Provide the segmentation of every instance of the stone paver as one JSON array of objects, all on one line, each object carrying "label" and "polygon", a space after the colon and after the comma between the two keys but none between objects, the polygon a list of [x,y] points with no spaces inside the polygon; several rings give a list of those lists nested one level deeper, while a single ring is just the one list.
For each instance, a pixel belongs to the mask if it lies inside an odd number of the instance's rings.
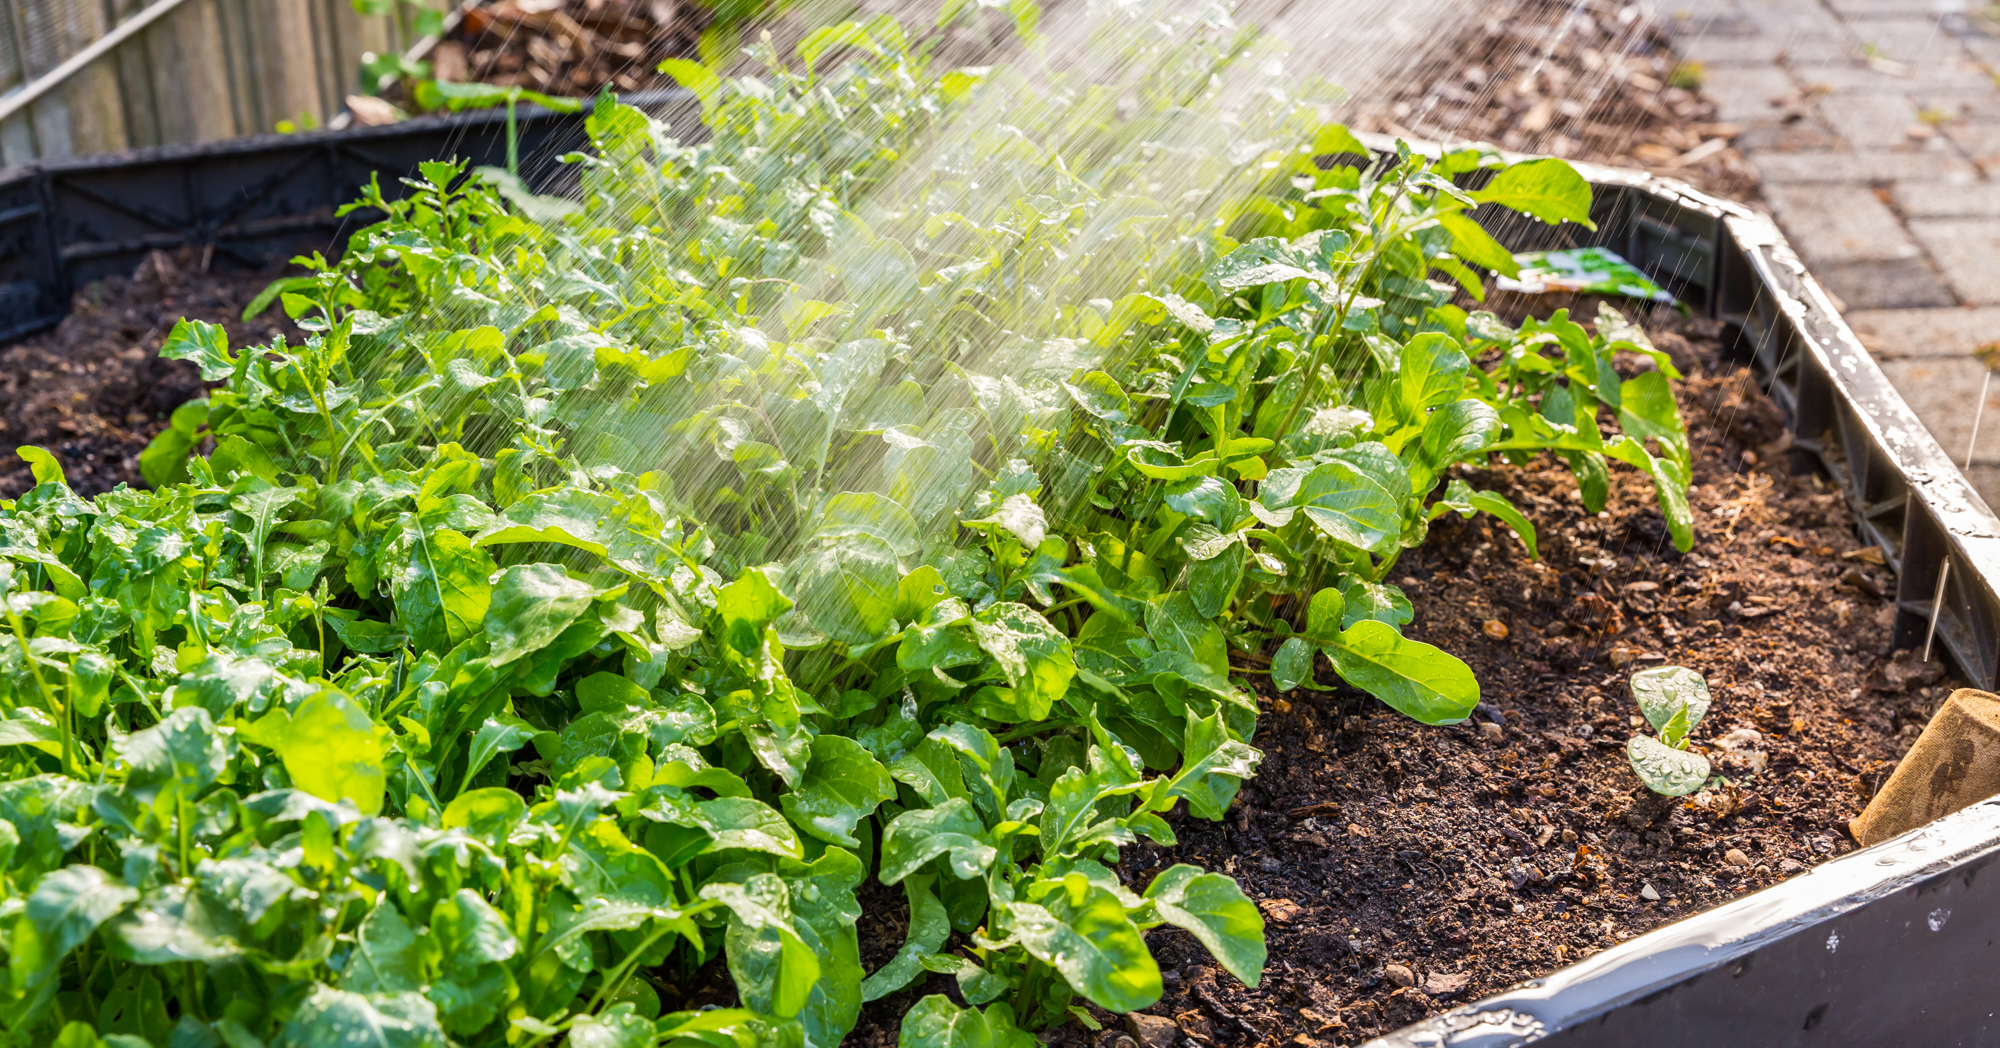
[{"label": "stone paver", "polygon": [[[1763,178],[1766,205],[1810,267],[1842,304],[1858,335],[1948,452],[1963,460],[1984,368],[1971,354],[1981,345],[2000,341],[2000,79],[2000,40],[1973,0],[1676,0],[1668,25],[1683,60],[1704,63],[1706,91],[1722,119],[1743,129],[1734,143]],[[2000,383],[1994,384],[1969,476],[1990,505],[2000,506]]]},{"label": "stone paver", "polygon": [[1780,118],[1782,101],[1797,89],[1790,75],[1780,68],[1717,68],[1707,73],[1702,88],[1703,95],[1717,106],[1716,119],[1722,122],[1748,125],[1762,121],[1772,121]]},{"label": "stone paver", "polygon": [[1919,122],[1920,106],[1905,93],[1858,93],[1838,91],[1817,103],[1820,114],[1832,128],[1849,142],[1890,146],[1908,143],[1907,131]]},{"label": "stone paver", "polygon": [[1965,303],[1977,305],[2000,305],[2000,219],[1914,219],[1909,222],[1910,231],[1937,262],[1947,281]]},{"label": "stone paver", "polygon": [[[1973,433],[1974,416],[1978,409],[1984,368],[1976,358],[1961,356],[1882,361],[1881,366],[1897,389],[1949,455],[1963,466],[1969,444],[1975,440]],[[1995,381],[1987,390],[1984,412],[1980,415],[1976,443],[1972,445],[1972,462],[1976,465],[2000,466],[2000,381]]]},{"label": "stone paver", "polygon": [[1898,183],[1892,191],[1896,208],[1905,216],[1912,218],[2000,218],[2000,184],[1992,181],[1979,181],[1968,184],[1956,185],[1937,183]]},{"label": "stone paver", "polygon": [[1964,357],[1969,348],[1992,342],[2000,342],[2000,308],[1940,308],[1897,310],[1850,310],[1845,317],[1861,341],[1879,361],[1915,358]]},{"label": "stone paver", "polygon": [[1921,251],[1896,214],[1869,187],[1850,184],[1816,185],[1778,185],[1766,186],[1766,197],[1775,215],[1797,249],[1810,265],[1907,259],[1919,257]]}]

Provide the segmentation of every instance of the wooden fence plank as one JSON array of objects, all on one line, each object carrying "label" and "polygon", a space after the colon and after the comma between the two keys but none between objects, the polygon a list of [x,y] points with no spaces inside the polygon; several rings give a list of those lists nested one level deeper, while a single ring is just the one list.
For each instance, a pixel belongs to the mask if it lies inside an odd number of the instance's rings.
[{"label": "wooden fence plank", "polygon": [[[66,83],[32,106],[39,149],[43,156],[61,156],[123,149],[128,141],[116,66],[99,61],[72,76]],[[22,4],[27,26],[27,52],[30,68],[38,74],[84,48],[112,27],[101,4],[72,3],[55,0],[12,0]]]},{"label": "wooden fence plank", "polygon": [[[151,55],[141,41],[131,41],[117,48],[99,62],[111,67],[115,75],[125,124],[126,148],[157,145],[163,142],[160,110],[161,92],[156,90]],[[147,0],[107,0],[107,29],[140,12],[147,5]]]},{"label": "wooden fence plank", "polygon": [[[187,0],[181,6],[70,77],[17,116],[0,123],[0,166],[33,159],[270,132],[282,121],[305,126],[322,125],[340,111],[347,96],[361,89],[359,70],[364,53],[387,54],[406,49],[412,41],[394,16],[362,16],[352,9],[352,0]],[[0,92],[33,79],[91,44],[122,21],[147,9],[155,0],[0,0]],[[442,11],[456,0],[422,0]]]},{"label": "wooden fence plank", "polygon": [[144,45],[151,61],[151,81],[144,88],[153,94],[160,117],[160,137],[163,142],[208,142],[238,135],[239,131],[230,94],[229,64],[224,59],[226,40],[221,23],[221,10],[218,0],[191,0],[144,33]]}]

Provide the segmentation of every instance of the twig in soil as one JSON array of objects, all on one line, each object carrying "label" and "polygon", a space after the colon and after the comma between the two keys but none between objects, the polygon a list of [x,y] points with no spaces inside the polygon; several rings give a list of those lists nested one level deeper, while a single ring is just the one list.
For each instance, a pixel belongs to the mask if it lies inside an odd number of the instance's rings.
[{"label": "twig in soil", "polygon": [[1227,1009],[1215,996],[1212,991],[1201,985],[1190,985],[1190,991],[1203,1006],[1220,1021],[1234,1026],[1247,1036],[1260,1043],[1265,1036],[1260,1028]]},{"label": "twig in soil", "polygon": [[1722,508],[1735,510],[1735,513],[1725,514],[1729,522],[1725,529],[1723,545],[1727,546],[1733,544],[1737,527],[1753,516],[1759,524],[1769,517],[1769,510],[1764,504],[1764,498],[1774,485],[1772,478],[1761,474],[1752,474],[1747,480],[1743,494],[1722,503]]},{"label": "twig in soil", "polygon": [[1293,808],[1288,811],[1290,818],[1299,819],[1321,815],[1336,815],[1340,813],[1341,807],[1339,803],[1329,801]]}]

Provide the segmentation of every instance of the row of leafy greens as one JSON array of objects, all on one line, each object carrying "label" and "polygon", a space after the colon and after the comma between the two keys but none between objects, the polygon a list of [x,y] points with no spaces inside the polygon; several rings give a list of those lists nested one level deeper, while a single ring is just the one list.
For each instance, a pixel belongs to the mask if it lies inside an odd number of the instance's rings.
[{"label": "row of leafy greens", "polygon": [[[1229,877],[1178,864],[1131,886],[1115,870],[1121,848],[1174,841],[1173,819],[1221,817],[1257,766],[1257,700],[1230,652],[1268,653],[1275,687],[1317,687],[1318,666],[1427,724],[1461,721],[1479,699],[1465,664],[1400,632],[1414,611],[1387,574],[1439,513],[1491,513],[1535,551],[1533,525],[1503,498],[1450,478],[1454,466],[1553,452],[1572,466],[1587,504],[1602,505],[1611,460],[1649,472],[1677,543],[1687,546],[1688,443],[1668,386],[1673,366],[1617,315],[1507,325],[1450,304],[1512,261],[1466,214],[1482,204],[1587,224],[1589,187],[1561,161],[1374,154],[1281,89],[1223,98],[1262,62],[1252,38],[1213,18],[1137,38],[1131,83],[1037,82],[1003,69],[935,72],[890,19],[824,30],[754,81],[668,63],[700,101],[704,133],[683,143],[659,119],[605,97],[593,106],[572,200],[435,162],[397,196],[372,187],[359,204],[387,216],[270,293],[310,334],[303,343],[232,348],[218,327],[182,321],[166,348],[221,387],[182,408],[141,460],[154,489],[77,498],[51,456],[29,448],[36,487],[0,510],[1,649],[0,915],[9,967],[0,1013],[10,1043],[89,1046],[836,1045],[868,1002],[943,972],[957,994],[927,996],[901,1021],[904,1045],[1020,1044],[1092,1004],[1129,1012],[1162,995],[1148,929],[1182,928],[1253,985],[1266,962],[1261,915]],[[902,890],[909,940],[888,964],[862,969],[857,891],[868,877]],[[662,1012],[699,968],[722,958],[741,1007]]]}]

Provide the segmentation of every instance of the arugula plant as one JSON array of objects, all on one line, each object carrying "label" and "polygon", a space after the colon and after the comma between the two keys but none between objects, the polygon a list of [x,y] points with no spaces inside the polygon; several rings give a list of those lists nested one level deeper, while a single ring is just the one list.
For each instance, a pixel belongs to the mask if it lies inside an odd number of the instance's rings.
[{"label": "arugula plant", "polygon": [[[1261,915],[1228,877],[1173,865],[1141,889],[1115,874],[1120,851],[1144,839],[1172,845],[1176,817],[1221,818],[1256,767],[1257,704],[1229,653],[1274,647],[1274,684],[1310,684],[1321,652],[1343,680],[1430,724],[1463,720],[1479,697],[1465,664],[1401,633],[1415,609],[1385,577],[1440,512],[1493,513],[1535,546],[1526,517],[1450,474],[1494,455],[1568,455],[1588,498],[1607,461],[1644,462],[1685,534],[1685,438],[1664,387],[1670,363],[1624,378],[1649,347],[1609,315],[1590,334],[1561,315],[1511,331],[1428,281],[1499,261],[1455,215],[1487,202],[1551,220],[1588,221],[1588,186],[1558,162],[1501,167],[1476,195],[1449,180],[1496,164],[1484,155],[1360,157],[1351,136],[1270,91],[1224,118],[1220,84],[1260,75],[1255,42],[1212,19],[1144,37],[1131,82],[1038,84],[1004,70],[934,72],[892,19],[812,35],[760,80],[730,82],[691,62],[668,67],[701,98],[707,137],[686,144],[639,110],[599,100],[571,207],[543,207],[440,161],[393,193],[371,184],[357,204],[388,216],[266,293],[309,333],[304,343],[235,347],[213,326],[183,321],[165,348],[222,387],[182,409],[141,460],[153,490],[76,499],[51,456],[30,453],[39,485],[0,511],[7,629],[0,632],[0,884],[12,981],[0,985],[0,1027],[15,1041],[330,1045],[355,1028],[393,1044],[836,1044],[868,1001],[945,972],[970,1008],[930,996],[905,1017],[907,1043],[1018,1042],[1089,1002],[1127,1012],[1161,995],[1147,929],[1183,927],[1247,983],[1265,964]],[[866,876],[903,889],[911,932],[893,960],[872,974],[859,965],[857,886]],[[719,956],[741,1009],[664,1012],[660,992]]]},{"label": "arugula plant", "polygon": [[1664,796],[1679,797],[1698,791],[1709,779],[1711,767],[1706,758],[1689,750],[1689,735],[1707,712],[1712,700],[1704,677],[1688,668],[1668,666],[1635,672],[1629,686],[1646,720],[1659,736],[1636,735],[1628,742],[1627,757],[1636,773],[1649,789]]}]

